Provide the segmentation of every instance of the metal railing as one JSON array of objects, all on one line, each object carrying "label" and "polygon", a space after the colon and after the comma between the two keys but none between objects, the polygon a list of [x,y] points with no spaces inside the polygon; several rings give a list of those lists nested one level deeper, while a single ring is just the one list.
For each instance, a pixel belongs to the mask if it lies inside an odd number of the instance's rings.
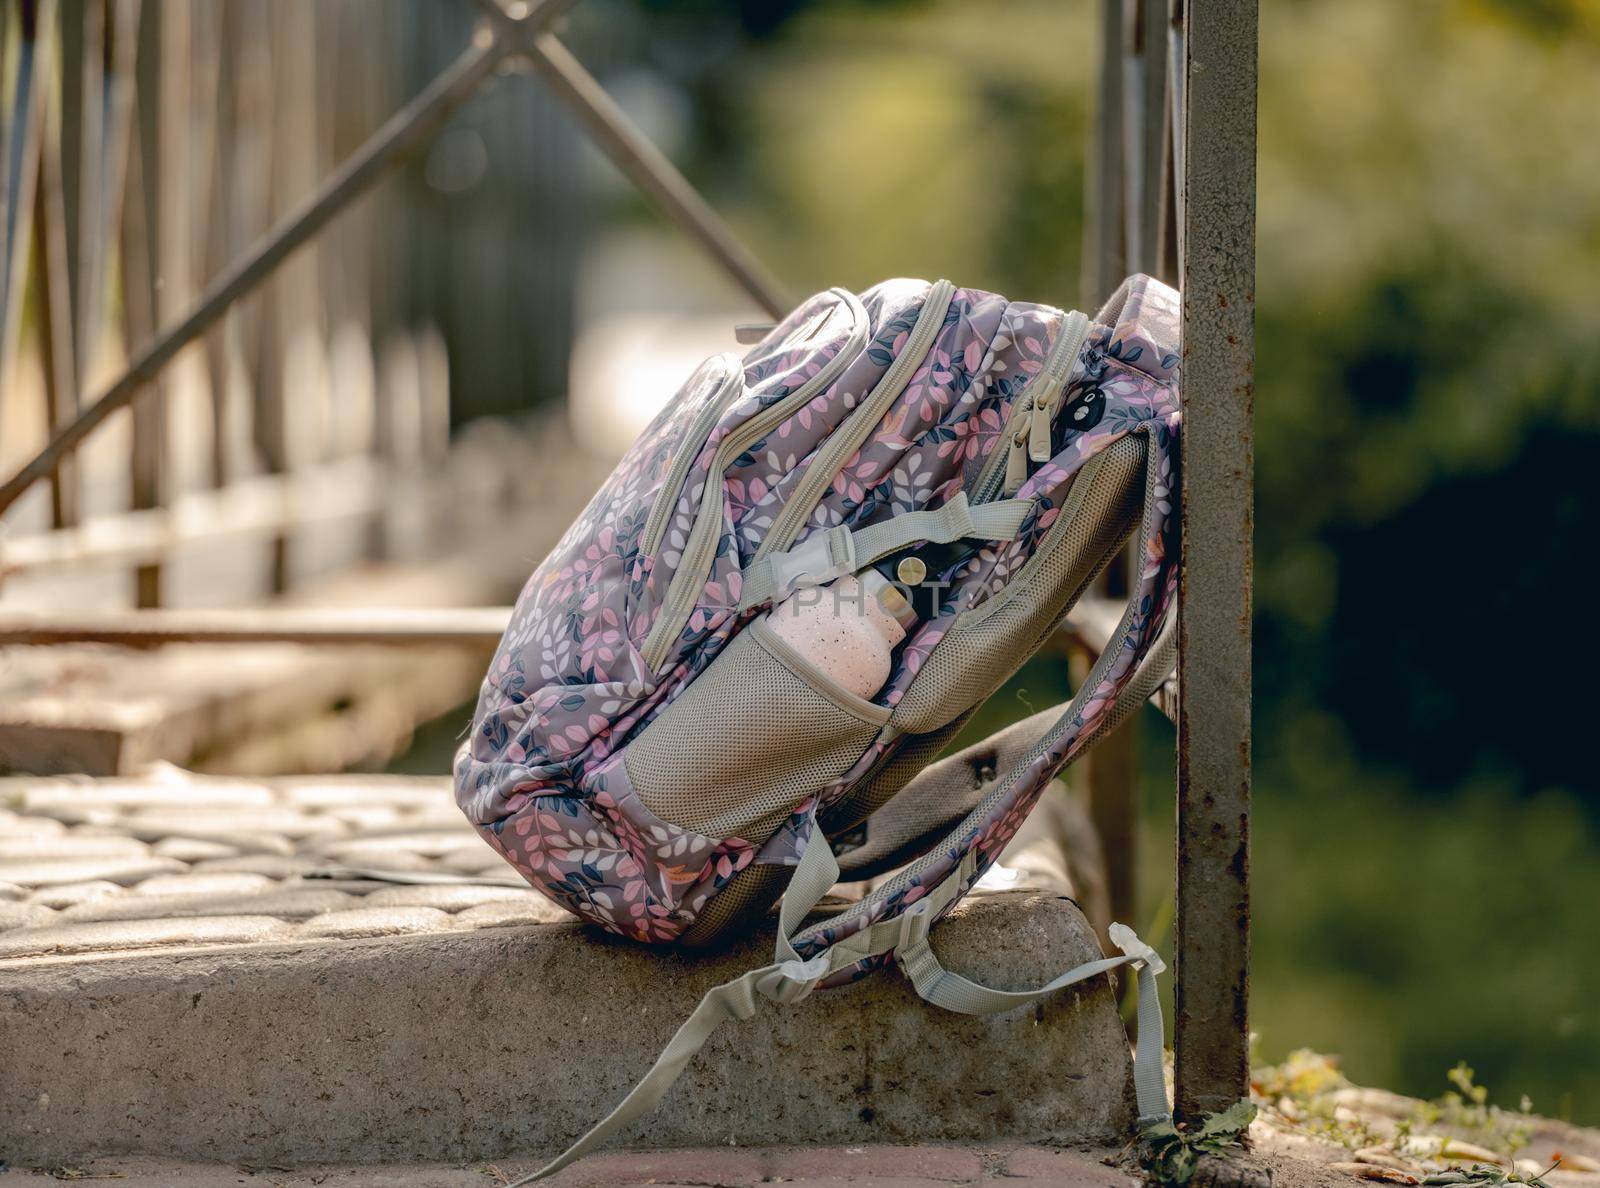
[{"label": "metal railing", "polygon": [[[1181,281],[1185,421],[1178,678],[1155,699],[1177,721],[1177,1109],[1185,1117],[1221,1108],[1247,1093],[1247,1009],[1249,920],[1250,664],[1256,29],[1256,0],[1101,0],[1101,68],[1085,257],[1085,300],[1108,293],[1124,272],[1138,270]],[[0,164],[4,204],[0,209],[0,351],[13,352],[36,206],[45,212],[43,302],[52,430],[45,446],[0,485],[0,515],[36,483],[51,482],[55,524],[73,523],[71,468],[75,452],[113,412],[141,402],[162,369],[382,177],[426,142],[494,73],[523,64],[569,109],[596,144],[767,312],[778,317],[788,306],[777,285],[673,165],[635,128],[549,28],[575,0],[474,1],[484,17],[468,49],[346,158],[310,197],[222,270],[193,303],[136,349],[121,375],[79,408],[69,326],[91,326],[102,315],[94,285],[71,280],[103,267],[104,237],[73,253],[59,210],[61,164],[48,81],[61,17],[56,0],[27,0],[0,58],[13,64]],[[0,627],[0,644],[93,640],[144,647],[177,640],[349,643],[483,642],[498,636],[506,611],[489,608],[418,616],[263,611],[15,618]],[[1120,908],[1131,899],[1131,788],[1126,763],[1091,773],[1091,791],[1121,879]],[[112,143],[127,146],[132,60],[117,64],[108,104]],[[119,54],[130,53],[141,0],[107,0]],[[1079,645],[1097,650],[1106,643],[1105,617],[1089,607],[1071,625]],[[71,564],[50,547],[35,547],[34,564]],[[127,170],[105,190],[120,208]],[[160,541],[134,553],[146,561],[160,552]]]}]

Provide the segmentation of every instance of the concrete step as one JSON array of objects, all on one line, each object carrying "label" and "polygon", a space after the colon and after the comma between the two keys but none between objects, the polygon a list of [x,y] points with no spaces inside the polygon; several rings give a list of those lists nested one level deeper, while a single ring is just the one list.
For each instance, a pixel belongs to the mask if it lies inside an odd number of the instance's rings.
[{"label": "concrete step", "polygon": [[[12,911],[0,941],[0,1153],[17,1165],[71,1164],[99,1154],[264,1164],[321,1161],[487,1160],[551,1155],[625,1094],[708,987],[770,959],[770,935],[711,958],[644,949],[580,927],[531,891],[493,887],[394,887],[375,882],[302,880],[304,863],[327,860],[504,875],[485,846],[448,814],[445,782],[378,777],[241,782],[178,781],[17,781],[0,785],[0,908]],[[1132,1121],[1128,1044],[1104,979],[1038,1007],[980,1020],[925,1007],[896,973],[889,972],[722,1028],[657,1112],[623,1141],[648,1147],[1007,1140],[1113,1141]],[[949,968],[1011,989],[1033,986],[1099,953],[1092,929],[1070,900],[1018,891],[975,898],[934,934]]]}]

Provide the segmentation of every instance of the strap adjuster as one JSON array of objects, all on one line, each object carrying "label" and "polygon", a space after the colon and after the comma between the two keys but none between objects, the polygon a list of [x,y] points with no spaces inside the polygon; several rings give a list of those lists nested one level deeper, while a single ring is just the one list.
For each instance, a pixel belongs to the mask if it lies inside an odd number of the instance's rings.
[{"label": "strap adjuster", "polygon": [[829,962],[825,955],[804,961],[794,960],[783,961],[758,980],[756,986],[757,992],[772,1001],[785,1005],[792,1005],[808,997],[829,971]]},{"label": "strap adjuster", "polygon": [[774,602],[780,600],[800,588],[820,586],[857,569],[854,539],[848,527],[840,524],[824,533],[814,533],[798,546],[770,558]]},{"label": "strap adjuster", "polygon": [[1122,923],[1112,923],[1107,931],[1110,941],[1129,958],[1146,966],[1154,974],[1159,975],[1167,969],[1166,964],[1153,948],[1137,936],[1132,929]]}]

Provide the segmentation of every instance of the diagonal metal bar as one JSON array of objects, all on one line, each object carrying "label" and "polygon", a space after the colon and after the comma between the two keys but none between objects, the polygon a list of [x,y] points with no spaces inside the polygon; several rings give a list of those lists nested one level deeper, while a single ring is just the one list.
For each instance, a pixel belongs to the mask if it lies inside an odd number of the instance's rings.
[{"label": "diagonal metal bar", "polygon": [[616,166],[696,240],[767,314],[778,319],[791,307],[775,280],[675,166],[635,125],[571,53],[550,33],[536,35],[526,51],[527,58],[555,96],[565,104]]},{"label": "diagonal metal bar", "polygon": [[10,507],[33,483],[51,474],[66,455],[113,412],[129,403],[171,358],[215,323],[235,300],[258,285],[278,264],[434,132],[487,79],[515,47],[501,38],[479,38],[428,86],[374,133],[305,204],[284,218],[257,246],[218,277],[181,321],[140,351],[124,373],[102,394],[53,435],[41,452],[0,487],[0,514]]}]

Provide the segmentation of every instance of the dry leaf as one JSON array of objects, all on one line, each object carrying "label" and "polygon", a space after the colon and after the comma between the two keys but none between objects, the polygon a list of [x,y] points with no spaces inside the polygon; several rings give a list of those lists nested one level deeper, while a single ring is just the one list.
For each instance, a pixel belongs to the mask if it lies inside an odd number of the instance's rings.
[{"label": "dry leaf", "polygon": [[1406,1171],[1371,1163],[1359,1162],[1336,1162],[1328,1165],[1331,1170],[1343,1172],[1364,1180],[1405,1185],[1419,1185],[1420,1178]]}]

